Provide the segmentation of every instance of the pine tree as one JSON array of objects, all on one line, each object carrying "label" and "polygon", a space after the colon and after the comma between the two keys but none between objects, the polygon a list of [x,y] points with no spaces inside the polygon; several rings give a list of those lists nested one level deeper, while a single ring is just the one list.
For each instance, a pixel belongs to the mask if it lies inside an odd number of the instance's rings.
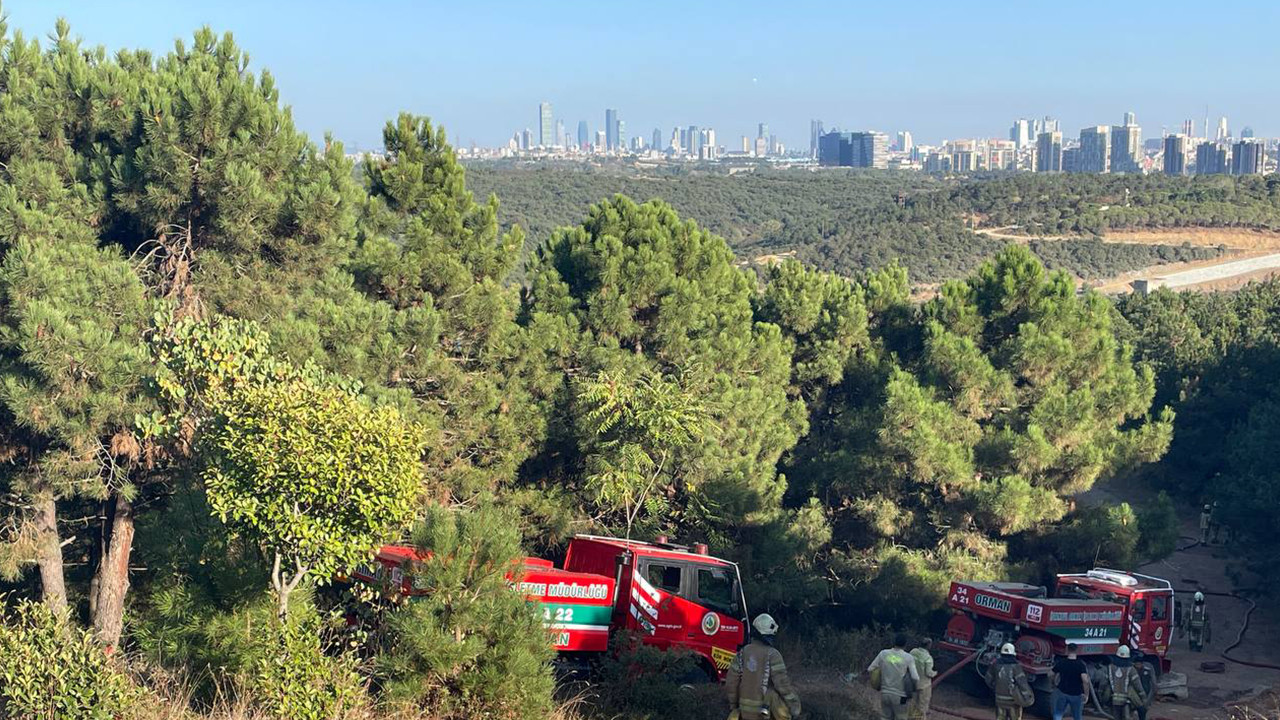
[{"label": "pine tree", "polygon": [[[805,429],[803,402],[789,395],[792,345],[776,325],[756,322],[752,310],[753,277],[736,267],[725,241],[681,218],[666,204],[656,200],[640,205],[620,196],[594,206],[582,226],[558,231],[538,252],[529,269],[530,286],[525,311],[527,326],[557,360],[567,386],[571,378],[605,372],[632,382],[648,374],[667,377],[706,399],[707,430],[698,441],[674,453],[672,471],[680,479],[671,487],[671,511],[649,524],[703,534],[725,543],[741,526],[776,516],[786,484],[776,471],[776,462]],[[591,438],[579,433],[577,420],[556,428],[550,443],[560,464],[548,472],[573,486],[580,483]],[[590,411],[566,392],[553,415],[573,420]]]}]

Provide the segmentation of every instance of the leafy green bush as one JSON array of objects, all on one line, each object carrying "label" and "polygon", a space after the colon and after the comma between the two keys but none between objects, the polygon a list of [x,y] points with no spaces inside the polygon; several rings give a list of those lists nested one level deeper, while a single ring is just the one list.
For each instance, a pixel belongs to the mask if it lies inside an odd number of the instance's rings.
[{"label": "leafy green bush", "polygon": [[616,636],[611,643],[610,651],[600,665],[597,685],[600,694],[595,700],[598,710],[637,719],[684,718],[691,720],[720,720],[728,714],[728,707],[721,688],[710,681],[710,677],[703,668],[699,657],[687,651],[665,650],[642,644],[636,636],[624,633]]},{"label": "leafy green bush", "polygon": [[107,720],[118,717],[136,704],[141,694],[127,675],[115,666],[89,632],[67,624],[44,605],[21,600],[12,608],[0,608],[0,717],[37,717],[64,720]]},{"label": "leafy green bush", "polygon": [[364,696],[361,680],[350,657],[326,655],[322,642],[319,616],[312,614],[300,620],[292,618],[286,621],[269,622],[255,638],[253,645],[261,651],[249,673],[242,680],[256,708],[269,716],[289,720],[330,720],[341,717],[362,703]]},{"label": "leafy green bush", "polygon": [[1140,509],[1137,516],[1140,535],[1138,545],[1139,554],[1146,560],[1155,560],[1163,558],[1170,554],[1176,549],[1179,536],[1179,519],[1172,500],[1165,491],[1160,491],[1153,503]]},{"label": "leafy green bush", "polygon": [[551,714],[554,684],[549,664],[555,652],[537,613],[510,585],[507,577],[522,556],[518,524],[510,513],[486,506],[465,512],[432,505],[414,533],[413,545],[432,556],[405,569],[412,585],[428,590],[387,614],[376,670],[387,704],[401,710],[421,712],[439,720],[481,717],[517,720],[539,720]]}]

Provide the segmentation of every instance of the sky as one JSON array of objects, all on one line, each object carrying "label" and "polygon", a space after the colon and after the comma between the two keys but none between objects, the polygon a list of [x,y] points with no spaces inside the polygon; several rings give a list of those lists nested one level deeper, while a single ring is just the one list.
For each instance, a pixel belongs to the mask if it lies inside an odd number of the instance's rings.
[{"label": "sky", "polygon": [[584,118],[593,134],[603,127],[605,108],[617,108],[630,136],[661,130],[665,141],[676,124],[714,127],[718,142],[731,148],[763,122],[788,146],[808,147],[811,118],[845,130],[911,131],[917,143],[969,137],[1005,137],[1015,118],[1057,117],[1068,137],[1085,125],[1116,124],[1132,109],[1147,138],[1180,128],[1182,120],[1227,117],[1234,134],[1247,124],[1260,136],[1280,136],[1280,42],[1280,2],[1183,3],[1178,0],[1052,3],[981,0],[932,2],[647,0],[636,3],[542,0],[385,1],[289,0],[5,0],[10,30],[45,38],[61,16],[87,44],[167,51],[202,25],[233,34],[256,70],[270,69],[299,127],[318,140],[328,131],[357,151],[378,148],[384,123],[402,110],[429,116],[459,145],[497,146],[525,127],[537,134],[538,104],[548,100],[570,134]]}]

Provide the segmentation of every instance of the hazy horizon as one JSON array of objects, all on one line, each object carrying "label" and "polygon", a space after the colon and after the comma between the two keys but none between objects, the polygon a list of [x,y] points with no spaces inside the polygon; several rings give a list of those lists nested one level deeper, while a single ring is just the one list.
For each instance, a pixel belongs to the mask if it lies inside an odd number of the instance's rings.
[{"label": "hazy horizon", "polygon": [[532,7],[505,1],[459,4],[394,2],[358,8],[333,1],[267,3],[130,1],[111,4],[79,2],[7,2],[10,31],[45,38],[61,15],[87,44],[167,51],[202,25],[233,34],[256,72],[270,69],[299,127],[318,140],[328,130],[353,149],[376,149],[386,120],[402,110],[428,115],[462,145],[498,146],[524,127],[537,132],[538,102],[547,101],[573,137],[579,120],[587,120],[592,134],[602,128],[605,108],[617,108],[629,135],[649,137],[656,126],[667,140],[674,125],[714,127],[720,143],[733,148],[741,134],[753,137],[762,121],[789,147],[808,147],[810,119],[846,129],[911,130],[917,142],[935,143],[945,138],[1005,137],[1014,118],[1054,116],[1070,138],[1086,125],[1119,124],[1126,110],[1135,112],[1146,138],[1177,129],[1192,117],[1199,133],[1207,110],[1212,125],[1225,114],[1235,135],[1247,124],[1261,137],[1280,135],[1280,100],[1259,80],[1280,58],[1275,42],[1230,42],[1233,33],[1265,38],[1280,18],[1280,5],[1238,5],[1219,15],[1206,15],[1204,3],[1083,3],[1051,9],[1011,2],[882,4],[859,8],[810,3],[712,2],[693,8],[665,0],[611,11],[560,1]]}]

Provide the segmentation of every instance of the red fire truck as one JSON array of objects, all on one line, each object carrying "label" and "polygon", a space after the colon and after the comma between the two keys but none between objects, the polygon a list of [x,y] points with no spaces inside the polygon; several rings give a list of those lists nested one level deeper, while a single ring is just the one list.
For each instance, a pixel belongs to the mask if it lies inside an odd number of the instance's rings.
[{"label": "red fire truck", "polygon": [[952,582],[947,601],[953,613],[940,647],[966,657],[978,653],[974,665],[990,685],[989,667],[997,658],[999,647],[1006,642],[1014,643],[1020,661],[1039,696],[1051,692],[1050,674],[1056,658],[1065,655],[1068,642],[1079,646],[1079,657],[1085,662],[1096,685],[1102,685],[1110,659],[1121,645],[1127,645],[1159,674],[1169,670],[1168,654],[1175,617],[1174,592],[1169,581],[1136,573],[1097,568],[1084,573],[1057,575],[1055,591],[1050,595],[1044,587],[1012,582]]},{"label": "red fire truck", "polygon": [[[623,630],[632,632],[646,644],[665,649],[684,648],[698,655],[709,678],[722,679],[738,648],[748,640],[747,608],[736,564],[709,555],[703,543],[691,548],[667,542],[664,537],[650,542],[578,534],[570,543],[562,569],[545,559],[527,558],[509,576],[513,585],[530,603],[538,605],[552,642],[565,662],[588,661],[606,651],[611,634]],[[405,546],[386,546],[376,555],[376,561],[351,573],[353,579],[383,588],[391,588],[408,597],[429,593],[431,588],[414,586],[411,564],[430,561],[430,557]]]}]

